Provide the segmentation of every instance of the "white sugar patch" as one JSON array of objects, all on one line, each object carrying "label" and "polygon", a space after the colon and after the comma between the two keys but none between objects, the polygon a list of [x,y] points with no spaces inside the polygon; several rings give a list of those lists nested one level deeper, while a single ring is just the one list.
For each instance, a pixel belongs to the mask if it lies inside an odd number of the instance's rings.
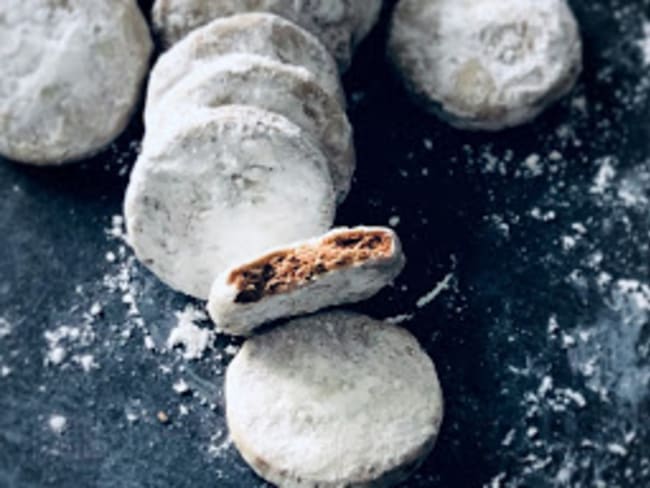
[{"label": "white sugar patch", "polygon": [[650,21],[646,20],[643,23],[643,37],[636,42],[641,52],[644,64],[649,67],[650,63]]},{"label": "white sugar patch", "polygon": [[224,452],[229,449],[232,443],[227,431],[225,430],[218,430],[215,434],[211,436],[208,451],[209,454],[214,457],[218,457]]},{"label": "white sugar patch", "polygon": [[91,354],[82,354],[80,355],[75,355],[72,357],[72,361],[81,366],[85,372],[89,372],[94,369],[99,369],[99,364],[95,360],[94,356]]},{"label": "white sugar patch", "polygon": [[12,330],[12,326],[9,321],[4,318],[0,317],[0,339],[2,339],[7,336],[11,334]]},{"label": "white sugar patch", "polygon": [[171,349],[177,346],[182,346],[184,349],[183,357],[186,359],[198,359],[202,357],[205,351],[210,345],[214,337],[213,331],[209,329],[200,327],[195,323],[207,320],[207,314],[202,310],[198,309],[189,303],[182,312],[176,312],[177,324],[171,331],[167,340],[167,347]]},{"label": "white sugar patch", "polygon": [[582,328],[581,340],[576,342],[567,353],[572,369],[585,377],[587,387],[606,399],[610,393],[632,405],[640,405],[650,388],[650,366],[642,364],[638,346],[644,326],[650,318],[650,285],[631,279],[619,279],[613,284],[610,296],[594,323]]},{"label": "white sugar patch", "polygon": [[543,175],[543,167],[541,163],[542,159],[539,154],[533,153],[526,158],[523,163],[524,169],[524,176],[531,177],[535,177]]},{"label": "white sugar patch", "polygon": [[48,345],[45,361],[45,364],[58,365],[62,363],[65,359],[67,354],[67,350],[64,345],[65,344],[77,341],[81,335],[80,329],[77,327],[73,327],[64,325],[52,330],[44,332],[44,337]]},{"label": "white sugar patch", "polygon": [[179,395],[183,395],[189,392],[190,388],[188,384],[181,378],[176,382],[172,385],[173,390]]},{"label": "white sugar patch", "polygon": [[52,432],[58,435],[60,435],[66,430],[67,426],[67,420],[65,416],[58,414],[54,414],[49,417],[48,421],[48,425]]},{"label": "white sugar patch", "polygon": [[418,299],[416,303],[416,308],[422,308],[428,305],[434,300],[443,292],[449,289],[452,280],[454,276],[454,273],[449,273],[430,291]]},{"label": "white sugar patch", "polygon": [[410,313],[407,313],[385,318],[384,321],[395,325],[407,322],[413,319],[415,315]]},{"label": "white sugar patch", "polygon": [[[43,335],[47,345],[47,349],[45,355],[44,364],[49,365],[58,366],[64,364],[71,352],[81,349],[87,348],[95,341],[95,333],[92,326],[94,318],[91,314],[85,314],[81,325],[77,326],[62,325],[54,329],[45,331]],[[87,371],[92,368],[93,361],[89,361],[87,354],[76,354],[71,357],[73,361],[81,365],[83,369]]]},{"label": "white sugar patch", "polygon": [[614,165],[615,162],[613,157],[604,157],[596,161],[599,167],[598,171],[595,177],[592,185],[589,191],[593,194],[604,194],[611,185],[616,175],[616,171]]}]

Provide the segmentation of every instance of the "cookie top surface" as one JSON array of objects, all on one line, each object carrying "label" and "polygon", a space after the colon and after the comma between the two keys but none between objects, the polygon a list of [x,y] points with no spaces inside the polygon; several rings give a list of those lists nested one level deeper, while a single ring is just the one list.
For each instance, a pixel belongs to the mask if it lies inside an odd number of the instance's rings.
[{"label": "cookie top surface", "polygon": [[263,56],[247,54],[231,54],[216,58],[210,63],[198,65],[163,96],[157,100],[151,99],[145,108],[145,123],[148,131],[155,131],[159,127],[175,120],[178,110],[191,110],[195,107],[215,107],[231,104],[246,104],[283,115],[313,136],[328,159],[338,201],[342,201],[349,191],[355,166],[355,156],[352,129],[343,110],[334,96],[323,90],[315,77],[306,69],[272,60]]},{"label": "cookie top surface", "polygon": [[346,486],[376,482],[378,486],[385,486],[397,481],[430,451],[440,426],[443,410],[442,395],[433,363],[410,333],[401,328],[349,312],[330,312],[297,319],[247,341],[229,366],[226,377],[226,407],[228,424],[233,441],[244,457],[262,477],[281,486]]},{"label": "cookie top surface", "polygon": [[0,4],[0,65],[2,69],[0,80],[0,153],[14,160],[36,164],[57,164],[89,156],[107,144],[123,130],[137,101],[142,80],[148,68],[152,45],[148,27],[134,0],[117,0],[110,2],[98,0],[4,0]]},{"label": "cookie top surface", "polygon": [[389,55],[408,88],[424,106],[460,128],[481,129],[499,129],[529,121],[550,103],[566,93],[573,85],[581,69],[581,42],[575,18],[564,0],[402,0],[394,11],[389,42]]}]

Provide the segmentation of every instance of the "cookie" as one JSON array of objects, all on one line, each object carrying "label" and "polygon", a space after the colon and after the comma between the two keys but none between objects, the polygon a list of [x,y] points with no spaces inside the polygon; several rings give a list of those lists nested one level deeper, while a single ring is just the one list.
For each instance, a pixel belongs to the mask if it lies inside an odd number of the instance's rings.
[{"label": "cookie", "polygon": [[85,158],[99,151],[120,134],[128,123],[139,97],[142,81],[148,69],[152,43],[147,25],[134,0],[117,0],[110,2],[102,0],[3,0],[0,4],[0,65],[2,69],[0,80],[0,154],[12,160],[39,165],[56,165]]},{"label": "cookie", "polygon": [[374,320],[366,316],[345,312],[331,312],[301,318],[250,339],[244,344],[227,369],[225,385],[226,417],[232,441],[243,457],[258,475],[277,486],[305,487],[392,486],[404,480],[431,451],[439,430],[443,414],[443,398],[434,365],[413,336],[402,328]]},{"label": "cookie", "polygon": [[198,67],[189,73],[161,98],[148,104],[145,111],[145,122],[148,132],[174,121],[179,111],[191,110],[195,107],[211,108],[231,104],[250,105],[283,115],[310,134],[319,144],[329,162],[332,178],[338,201],[342,201],[349,191],[355,167],[355,155],[351,126],[344,111],[334,97],[323,90],[313,75],[306,69],[277,62],[261,56],[246,54],[234,54],[221,57],[206,65]]},{"label": "cookie", "polygon": [[582,69],[581,39],[576,21],[565,0],[485,0],[481,1],[455,0],[401,0],[393,13],[388,50],[390,59],[413,97],[427,110],[460,129],[483,130],[498,130],[519,125],[531,121],[547,107],[570,91]]}]

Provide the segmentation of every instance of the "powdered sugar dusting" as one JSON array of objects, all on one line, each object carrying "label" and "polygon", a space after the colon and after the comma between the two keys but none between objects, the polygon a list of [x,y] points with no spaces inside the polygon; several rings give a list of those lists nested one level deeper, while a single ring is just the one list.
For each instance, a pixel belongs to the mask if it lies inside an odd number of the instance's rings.
[{"label": "powdered sugar dusting", "polygon": [[644,20],[643,25],[643,36],[638,42],[638,46],[641,52],[644,64],[649,67],[650,63],[650,20]]},{"label": "powdered sugar dusting", "polygon": [[448,273],[443,279],[443,280],[436,284],[435,287],[417,300],[416,305],[417,308],[422,308],[426,306],[430,303],[439,295],[450,287],[451,282],[454,277],[453,273]]},{"label": "powdered sugar dusting", "polygon": [[167,340],[167,347],[172,348],[178,346],[182,346],[184,350],[183,355],[184,359],[200,359],[214,338],[214,332],[207,328],[198,327],[197,322],[206,321],[208,317],[205,312],[191,305],[187,305],[185,309],[175,313],[178,321],[176,327],[171,331]]},{"label": "powdered sugar dusting", "polygon": [[4,318],[0,318],[0,339],[1,339],[11,334],[12,330],[12,326],[9,321]]},{"label": "powdered sugar dusting", "polygon": [[60,435],[66,430],[67,426],[67,419],[65,416],[58,414],[54,414],[49,417],[48,422],[49,427],[54,434]]}]

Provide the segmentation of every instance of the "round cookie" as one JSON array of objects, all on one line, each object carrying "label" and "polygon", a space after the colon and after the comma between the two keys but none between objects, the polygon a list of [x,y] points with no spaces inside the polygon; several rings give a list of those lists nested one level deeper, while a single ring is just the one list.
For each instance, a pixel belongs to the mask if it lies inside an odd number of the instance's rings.
[{"label": "round cookie", "polygon": [[582,60],[580,35],[576,21],[565,0],[401,0],[393,15],[388,48],[391,60],[410,92],[422,106],[458,128],[476,130],[497,130],[522,124],[531,120],[572,88],[581,70]]},{"label": "round cookie", "polygon": [[142,153],[135,164],[126,194],[124,208],[129,243],[140,261],[172,288],[202,299],[207,299],[212,282],[218,274],[228,267],[268,248],[320,234],[332,226],[335,210],[335,197],[326,159],[309,135],[284,117],[254,107],[230,105],[214,109],[194,110],[185,119],[181,113],[176,125],[158,133],[146,136]]},{"label": "round cookie", "polygon": [[334,60],[323,45],[311,34],[295,24],[275,15],[263,13],[248,13],[217,19],[193,31],[159,58],[151,73],[147,96],[147,104],[153,104],[177,83],[188,73],[193,71],[196,64],[209,63],[222,56],[235,53],[254,54],[267,57],[279,62],[302,67],[310,71],[318,80],[323,89],[337,98],[343,107],[345,104],[345,97]]},{"label": "round cookie", "polygon": [[374,320],[366,316],[338,311],[300,318],[247,340],[227,369],[225,382],[226,416],[231,438],[238,450],[258,475],[275,485],[297,487],[392,486],[406,478],[431,451],[439,430],[443,414],[443,398],[434,365],[413,336],[403,328]]},{"label": "round cookie", "polygon": [[355,157],[352,130],[345,113],[335,98],[323,90],[314,76],[306,69],[277,62],[265,57],[247,54],[233,54],[217,58],[211,63],[200,66],[183,78],[161,98],[148,104],[145,111],[145,124],[149,132],[176,120],[178,111],[191,110],[195,107],[211,108],[232,104],[250,105],[283,115],[310,134],[319,144],[330,164],[331,176],[339,201],[343,200],[349,191],[355,166]]},{"label": "round cookie", "polygon": [[148,68],[152,44],[148,27],[134,0],[119,0],[108,2],[104,0],[3,0],[0,4],[0,64],[2,71],[0,78],[0,154],[13,160],[40,165],[54,165],[76,160],[92,155],[112,141],[125,127],[138,100],[141,84]]},{"label": "round cookie", "polygon": [[210,0],[156,0],[152,13],[154,25],[162,37],[165,44],[172,45],[194,29],[209,22],[213,19],[248,12],[266,12],[281,16],[301,26],[312,33],[325,45],[336,60],[342,72],[349,66],[355,46],[364,36],[377,18],[381,5],[381,0],[360,1],[356,0],[221,0],[217,2]]}]

